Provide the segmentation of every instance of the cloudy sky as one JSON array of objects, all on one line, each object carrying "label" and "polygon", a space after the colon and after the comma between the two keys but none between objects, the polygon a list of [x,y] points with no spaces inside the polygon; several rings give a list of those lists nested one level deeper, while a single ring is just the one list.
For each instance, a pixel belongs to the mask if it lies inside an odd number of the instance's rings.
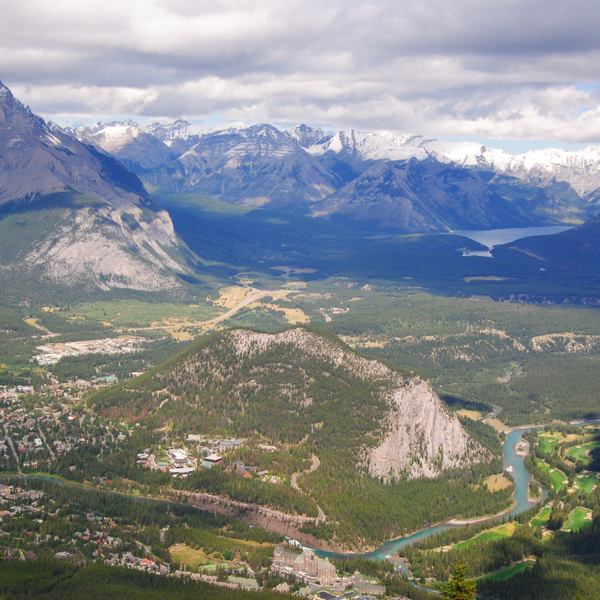
[{"label": "cloudy sky", "polygon": [[600,142],[600,4],[595,0],[301,0],[28,0],[18,3],[3,0],[0,27],[0,79],[36,112],[63,124],[127,116],[140,119],[185,117],[206,122],[237,120],[283,124],[306,123],[332,129],[353,128],[365,131],[388,129],[455,139],[550,141],[566,147]]}]

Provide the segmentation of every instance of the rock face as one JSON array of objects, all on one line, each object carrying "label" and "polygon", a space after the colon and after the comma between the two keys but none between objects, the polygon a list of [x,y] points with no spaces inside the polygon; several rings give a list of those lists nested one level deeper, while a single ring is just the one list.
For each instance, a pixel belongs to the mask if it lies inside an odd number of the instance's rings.
[{"label": "rock face", "polygon": [[366,462],[370,476],[387,479],[398,478],[436,477],[443,470],[467,467],[472,464],[485,460],[485,455],[480,446],[469,437],[462,427],[455,414],[451,413],[444,408],[428,382],[417,379],[413,379],[395,389],[390,396],[391,409],[386,422],[386,434],[379,447],[367,449]]},{"label": "rock face", "polygon": [[[5,218],[0,220],[0,226],[10,227],[10,215],[18,211],[22,221],[37,222],[35,238],[20,239],[18,248],[8,249],[3,257],[6,271],[17,273],[21,268],[60,284],[79,285],[85,281],[103,289],[119,287],[151,291],[182,289],[182,282],[173,274],[190,272],[187,262],[191,255],[178,241],[169,215],[154,202],[137,176],[109,155],[79,142],[59,127],[38,117],[20,103],[5,86],[0,83],[0,209]],[[127,138],[135,134],[129,128],[122,134]],[[147,136],[156,144],[157,139]]]},{"label": "rock face", "polygon": [[179,157],[177,161],[144,178],[154,188],[172,191],[201,193],[231,202],[254,206],[270,205],[274,207],[299,206],[321,200],[339,187],[339,176],[322,167],[318,161],[313,159],[296,141],[270,125],[256,125],[252,127],[227,129],[202,135],[195,145]]}]

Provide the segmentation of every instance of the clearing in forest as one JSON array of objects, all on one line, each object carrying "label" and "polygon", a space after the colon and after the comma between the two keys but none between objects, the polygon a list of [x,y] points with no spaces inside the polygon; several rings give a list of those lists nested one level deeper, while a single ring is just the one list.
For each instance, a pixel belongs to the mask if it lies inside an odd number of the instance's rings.
[{"label": "clearing in forest", "polygon": [[597,474],[591,473],[577,475],[575,482],[575,486],[587,494],[591,493],[598,485],[598,478]]},{"label": "clearing in forest", "polygon": [[454,550],[462,551],[473,543],[495,541],[504,538],[513,536],[517,526],[514,522],[512,523],[507,523],[495,528],[485,531],[470,539],[459,543],[453,546]]},{"label": "clearing in forest", "polygon": [[591,461],[587,453],[589,451],[595,448],[600,447],[600,441],[593,441],[569,448],[566,453],[569,456],[576,460],[581,460],[585,464],[589,464]]},{"label": "clearing in forest", "polygon": [[550,517],[551,511],[551,507],[545,506],[538,515],[535,516],[530,522],[531,526],[535,528],[540,527],[544,527],[548,522]]},{"label": "clearing in forest", "polygon": [[502,474],[498,474],[494,475],[490,475],[484,482],[490,492],[495,492],[509,487],[513,485],[513,482],[511,481]]},{"label": "clearing in forest", "polygon": [[481,412],[475,410],[461,409],[456,411],[456,414],[464,418],[468,418],[472,420],[476,421],[480,420],[483,416]]},{"label": "clearing in forest", "polygon": [[576,507],[571,513],[567,521],[563,527],[563,530],[576,532],[588,525],[592,523],[592,510],[582,507]]}]

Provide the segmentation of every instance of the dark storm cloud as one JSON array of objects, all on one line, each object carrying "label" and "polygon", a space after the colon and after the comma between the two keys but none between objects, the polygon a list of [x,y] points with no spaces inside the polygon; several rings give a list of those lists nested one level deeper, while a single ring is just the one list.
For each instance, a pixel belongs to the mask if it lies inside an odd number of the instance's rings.
[{"label": "dark storm cloud", "polygon": [[126,2],[112,0],[77,2],[39,0],[4,7],[0,26],[0,78],[37,111],[49,115],[125,114],[164,117],[219,115],[233,119],[288,122],[302,121],[339,127],[386,128],[446,135],[469,134],[491,137],[541,137],[569,141],[593,141],[600,138],[600,118],[597,94],[579,84],[595,85],[600,79],[600,41],[597,33],[600,11],[596,2],[551,0],[470,1],[412,0],[403,2],[334,0],[242,1],[135,0]]}]

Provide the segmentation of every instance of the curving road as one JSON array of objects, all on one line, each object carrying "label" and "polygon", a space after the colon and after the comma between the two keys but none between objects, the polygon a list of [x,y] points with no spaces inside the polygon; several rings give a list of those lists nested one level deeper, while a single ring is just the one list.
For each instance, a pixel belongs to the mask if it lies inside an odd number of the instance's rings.
[{"label": "curving road", "polygon": [[[320,462],[317,456],[313,454],[311,457],[311,467],[303,473],[310,473],[315,471],[320,467]],[[291,487],[300,493],[304,495],[306,493],[302,490],[301,490],[297,483],[297,479],[302,473],[294,473],[291,477]],[[315,503],[318,511],[318,519],[321,523],[326,521],[326,517],[319,505]]]}]

